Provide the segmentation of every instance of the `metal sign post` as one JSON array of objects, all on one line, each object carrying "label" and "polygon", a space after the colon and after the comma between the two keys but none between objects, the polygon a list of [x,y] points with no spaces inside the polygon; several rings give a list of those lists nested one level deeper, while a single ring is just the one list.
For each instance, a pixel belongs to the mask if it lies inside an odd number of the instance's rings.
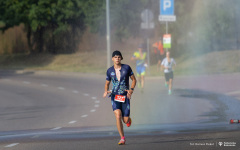
[{"label": "metal sign post", "polygon": [[[166,34],[168,34],[168,23],[169,21],[172,22],[176,21],[176,16],[174,14],[174,0],[160,0],[160,10],[159,21],[166,21]],[[166,50],[168,51],[167,47]]]},{"label": "metal sign post", "polygon": [[106,26],[107,30],[107,36],[106,34],[107,45],[107,68],[111,67],[110,66],[110,58],[111,60],[110,51],[110,24],[109,9],[109,0],[106,0],[106,20],[107,28]]},{"label": "metal sign post", "polygon": [[[152,22],[153,20],[153,14],[151,10],[147,9],[146,8],[143,12],[142,10],[141,17],[141,18],[143,22],[141,24],[141,29],[144,29],[148,31],[149,33],[149,30],[154,28],[154,22]],[[148,65],[150,68],[150,57],[149,42],[149,34],[147,34],[147,53]],[[150,74],[150,70],[148,69],[149,74]]]}]

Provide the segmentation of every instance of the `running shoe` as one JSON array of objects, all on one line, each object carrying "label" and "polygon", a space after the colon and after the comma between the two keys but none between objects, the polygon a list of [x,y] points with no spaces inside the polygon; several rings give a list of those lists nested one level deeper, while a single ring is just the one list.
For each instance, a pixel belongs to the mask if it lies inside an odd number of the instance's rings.
[{"label": "running shoe", "polygon": [[128,127],[130,127],[132,122],[131,118],[129,118],[129,120],[127,124],[125,125]]},{"label": "running shoe", "polygon": [[168,92],[168,95],[171,95],[172,93],[170,89]]},{"label": "running shoe", "polygon": [[165,87],[168,87],[168,85],[166,81],[165,83]]},{"label": "running shoe", "polygon": [[118,143],[120,145],[125,145],[126,140],[125,139],[121,139]]}]

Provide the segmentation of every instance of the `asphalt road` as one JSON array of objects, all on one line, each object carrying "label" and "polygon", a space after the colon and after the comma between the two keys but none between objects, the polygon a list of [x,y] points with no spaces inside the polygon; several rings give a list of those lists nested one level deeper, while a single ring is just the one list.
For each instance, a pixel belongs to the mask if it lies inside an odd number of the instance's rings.
[{"label": "asphalt road", "polygon": [[[61,73],[42,71],[30,72],[0,71],[0,93],[1,97],[0,114],[0,149],[94,149],[112,149],[121,148],[117,144],[119,139],[109,98],[102,98],[106,76],[90,74]],[[239,74],[226,74],[222,75],[210,75],[179,77],[175,77],[173,94],[168,96],[163,77],[158,77],[146,78],[146,85],[143,93],[136,89],[131,101],[131,116],[133,120],[133,125],[129,128],[124,127],[127,139],[127,144],[123,148],[126,149],[146,149],[150,147],[153,149],[194,149],[239,148],[239,128],[239,124],[229,124],[229,119],[240,119],[240,81]],[[232,142],[231,148],[227,142]],[[224,145],[220,146],[222,141]]]}]

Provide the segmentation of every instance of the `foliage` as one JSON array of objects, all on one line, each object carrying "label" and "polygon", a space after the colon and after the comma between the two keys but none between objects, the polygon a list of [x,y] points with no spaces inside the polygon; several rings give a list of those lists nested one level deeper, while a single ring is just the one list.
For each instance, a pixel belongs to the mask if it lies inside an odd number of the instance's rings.
[{"label": "foliage", "polygon": [[77,36],[82,33],[85,27],[83,21],[85,17],[82,10],[81,5],[82,2],[78,0],[24,0],[20,1],[16,0],[10,0],[6,1],[2,0],[0,2],[0,7],[1,11],[0,20],[4,22],[5,26],[0,27],[0,30],[4,31],[7,29],[20,24],[20,23],[24,23],[28,34],[29,46],[32,50],[36,49],[38,52],[42,52],[44,49],[48,49],[51,52],[55,54],[57,49],[70,50],[70,52],[75,49],[76,45]]},{"label": "foliage", "polygon": [[[140,18],[141,11],[143,10],[144,6],[148,1],[149,0],[120,0],[122,1],[116,0],[110,0],[110,22],[111,30],[115,32],[115,36],[120,40],[133,36],[134,37],[139,34],[139,29],[141,21]],[[92,1],[87,1],[84,6],[84,12],[86,16],[86,20],[85,18],[86,23],[90,28],[93,33],[99,33],[102,35],[106,33],[106,0],[90,0]]]},{"label": "foliage", "polygon": [[232,42],[236,40],[236,35],[239,30],[236,25],[237,20],[239,23],[239,18],[236,14],[237,10],[236,8],[240,6],[240,3],[235,0],[225,1],[227,0],[214,0],[210,1],[204,0],[205,1],[197,0],[195,2],[195,6],[193,10],[188,22],[190,25],[186,33],[186,37],[189,38],[188,43],[189,48],[193,51],[200,53],[204,53],[212,51],[219,50],[236,49],[236,43]]},{"label": "foliage", "polygon": [[[104,35],[106,32],[106,0],[0,0],[0,30],[4,32],[6,30],[24,23],[29,47],[32,52],[39,52],[48,51],[52,53],[66,52],[70,53],[74,52],[82,34],[88,27],[92,33]],[[175,13],[177,21],[169,24],[169,31],[172,35],[172,49],[177,53],[185,49],[204,52],[222,49],[229,49],[231,44],[226,41],[235,41],[239,39],[239,9],[240,4],[239,0],[179,0],[175,0]],[[144,9],[149,9],[154,12],[155,34],[161,35],[165,33],[165,25],[158,22],[159,8],[159,0],[110,0],[110,18],[111,30],[119,41],[133,37],[140,36],[140,25],[142,21],[140,15]],[[226,40],[226,36],[230,37]]]}]

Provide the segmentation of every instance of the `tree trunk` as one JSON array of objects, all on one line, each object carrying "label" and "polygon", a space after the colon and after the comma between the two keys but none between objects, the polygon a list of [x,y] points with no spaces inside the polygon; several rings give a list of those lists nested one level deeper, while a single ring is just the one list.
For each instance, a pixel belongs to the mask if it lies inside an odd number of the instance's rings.
[{"label": "tree trunk", "polygon": [[44,27],[40,27],[37,31],[36,35],[37,33],[37,36],[36,43],[37,41],[36,45],[37,43],[37,49],[38,53],[42,53],[43,51],[44,41],[43,37],[44,31]]},{"label": "tree trunk", "polygon": [[27,27],[27,38],[28,46],[31,54],[33,51],[33,45],[31,41],[31,37],[32,31],[30,26],[28,24]]}]

